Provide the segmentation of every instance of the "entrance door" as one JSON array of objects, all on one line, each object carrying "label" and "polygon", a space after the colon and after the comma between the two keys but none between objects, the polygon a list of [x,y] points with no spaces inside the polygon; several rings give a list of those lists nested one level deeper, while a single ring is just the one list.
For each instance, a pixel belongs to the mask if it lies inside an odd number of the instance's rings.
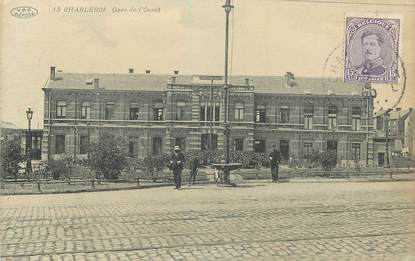
[{"label": "entrance door", "polygon": [[383,153],[378,153],[378,165],[379,167],[383,167],[384,165],[385,157],[385,153],[381,152]]},{"label": "entrance door", "polygon": [[202,134],[201,137],[201,150],[216,150],[217,148],[218,138],[217,134]]}]

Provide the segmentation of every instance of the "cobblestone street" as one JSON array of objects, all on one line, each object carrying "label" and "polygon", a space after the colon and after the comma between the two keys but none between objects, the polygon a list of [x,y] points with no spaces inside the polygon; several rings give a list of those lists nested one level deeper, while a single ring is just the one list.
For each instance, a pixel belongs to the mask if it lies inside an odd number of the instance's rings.
[{"label": "cobblestone street", "polygon": [[288,183],[276,184],[266,183],[244,184],[238,187],[218,187],[211,185],[184,187],[180,192],[169,187],[135,190],[105,192],[22,196],[3,196],[1,202],[1,250],[2,260],[237,260],[299,260],[415,260],[415,182],[399,182],[351,183]]}]

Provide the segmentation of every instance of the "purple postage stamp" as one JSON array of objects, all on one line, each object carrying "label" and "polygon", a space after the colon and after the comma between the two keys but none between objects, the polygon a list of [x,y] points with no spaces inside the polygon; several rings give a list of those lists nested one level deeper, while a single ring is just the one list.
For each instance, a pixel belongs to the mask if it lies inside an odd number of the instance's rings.
[{"label": "purple postage stamp", "polygon": [[397,84],[399,75],[398,73],[400,21],[399,19],[383,18],[346,17],[346,29],[344,79],[345,82],[378,83],[393,84]]}]

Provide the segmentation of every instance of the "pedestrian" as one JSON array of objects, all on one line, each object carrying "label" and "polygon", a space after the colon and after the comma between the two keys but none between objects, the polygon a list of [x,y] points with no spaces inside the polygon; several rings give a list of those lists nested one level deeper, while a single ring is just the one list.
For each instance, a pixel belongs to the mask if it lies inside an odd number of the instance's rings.
[{"label": "pedestrian", "polygon": [[269,155],[270,164],[272,177],[272,182],[277,182],[278,184],[279,180],[278,173],[280,161],[281,161],[281,156],[279,151],[277,150],[276,145],[273,145],[273,150]]},{"label": "pedestrian", "polygon": [[191,170],[189,178],[189,186],[194,185],[195,181],[199,166],[200,166],[199,161],[199,160],[196,156],[190,163],[190,168]]},{"label": "pedestrian", "polygon": [[181,173],[184,165],[185,159],[183,154],[180,150],[180,147],[178,146],[174,146],[174,152],[171,157],[170,164],[171,168],[173,172],[175,184],[175,189],[181,189]]}]

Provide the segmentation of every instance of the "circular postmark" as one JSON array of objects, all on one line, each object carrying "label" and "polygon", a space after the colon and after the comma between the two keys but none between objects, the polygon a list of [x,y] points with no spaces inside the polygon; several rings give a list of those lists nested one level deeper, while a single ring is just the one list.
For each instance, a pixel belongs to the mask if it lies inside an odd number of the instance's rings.
[{"label": "circular postmark", "polygon": [[361,85],[362,89],[361,95],[368,96],[374,98],[374,107],[375,111],[381,110],[383,108],[393,108],[398,107],[404,95],[406,87],[406,76],[405,65],[401,57],[398,56],[398,61],[399,65],[397,71],[397,83],[390,84],[380,83],[359,82],[349,83],[345,84],[344,78],[344,52],[343,50],[344,42],[337,46],[330,52],[325,60],[323,67],[322,80],[321,84],[328,94],[331,89],[334,95],[336,93],[334,88],[339,88],[342,83],[343,88],[347,88],[349,84]]},{"label": "circular postmark", "polygon": [[10,10],[10,14],[15,17],[17,18],[21,18],[25,19],[34,17],[38,14],[38,10],[36,8],[27,6],[22,6],[20,7],[16,7]]}]

